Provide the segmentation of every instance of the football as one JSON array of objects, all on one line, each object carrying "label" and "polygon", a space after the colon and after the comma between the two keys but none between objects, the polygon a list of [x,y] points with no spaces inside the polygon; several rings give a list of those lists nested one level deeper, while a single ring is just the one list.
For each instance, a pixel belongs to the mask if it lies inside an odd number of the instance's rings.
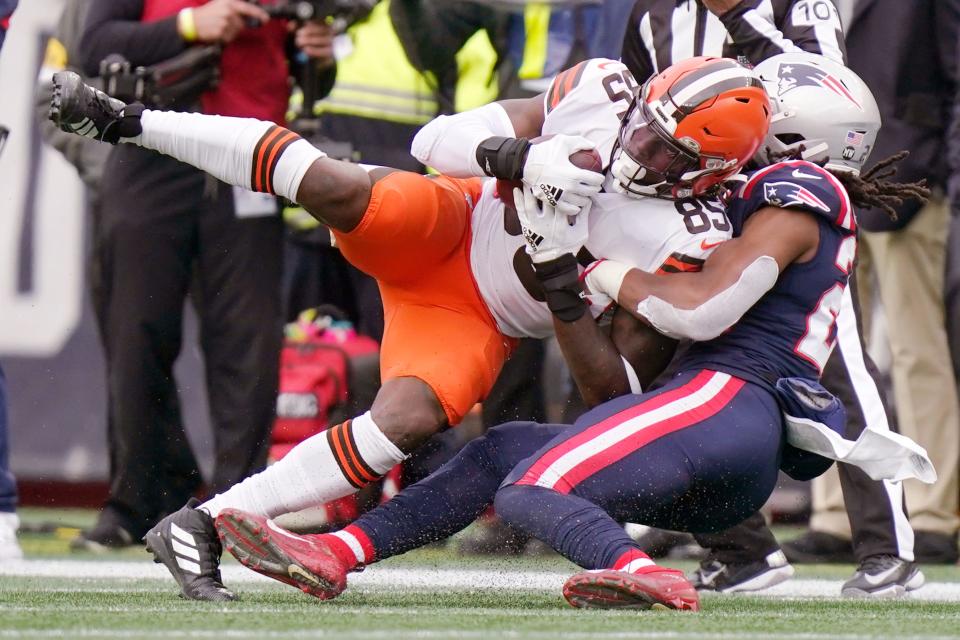
[{"label": "football", "polygon": [[[583,150],[575,152],[569,156],[571,163],[580,168],[585,169],[599,173],[603,173],[603,163],[600,154],[595,150]],[[496,196],[510,208],[515,208],[513,196],[513,188],[522,188],[522,182],[520,181],[498,179],[496,186]],[[553,136],[542,136],[530,141],[533,145],[546,140]]]}]

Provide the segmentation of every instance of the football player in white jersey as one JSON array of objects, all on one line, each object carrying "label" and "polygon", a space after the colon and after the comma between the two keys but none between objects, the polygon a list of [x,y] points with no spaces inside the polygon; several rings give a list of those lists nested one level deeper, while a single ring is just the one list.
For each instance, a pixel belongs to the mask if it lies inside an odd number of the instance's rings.
[{"label": "football player in white jersey", "polygon": [[[688,61],[646,83],[643,98],[633,101],[634,86],[624,66],[612,60],[591,60],[557,77],[546,96],[528,101],[508,101],[439,122],[417,140],[415,153],[454,176],[427,177],[389,169],[337,162],[281,126],[254,120],[146,110],[140,105],[126,105],[84,85],[71,73],[56,74],[51,117],[65,130],[108,142],[133,143],[170,155],[235,185],[282,196],[295,201],[330,228],[346,258],[378,280],[384,300],[386,325],[381,354],[382,387],[370,411],[306,440],[275,465],[200,505],[192,503],[161,521],[144,538],[156,559],[168,567],[189,599],[232,600],[236,597],[222,585],[218,569],[221,550],[212,519],[224,508],[236,508],[269,518],[339,498],[375,481],[431,435],[455,423],[488,392],[516,337],[548,335],[553,324],[586,400],[592,404],[635,389],[642,351],[627,343],[643,333],[629,331],[610,337],[597,331],[584,299],[577,261],[569,254],[586,242],[591,219],[598,254],[649,270],[680,270],[694,265],[730,234],[720,205],[686,198],[708,194],[752,156],[767,130],[769,102],[756,75],[733,61],[709,58]],[[512,192],[522,214],[517,235],[511,235],[509,218],[488,175],[524,188]],[[612,162],[607,175],[583,169],[570,162],[571,154],[595,148]],[[589,353],[599,347],[624,352],[626,366],[591,370]],[[679,199],[633,201],[618,193],[597,194],[605,182],[611,191]],[[534,145],[527,139],[567,128],[580,135],[560,134]]]}]

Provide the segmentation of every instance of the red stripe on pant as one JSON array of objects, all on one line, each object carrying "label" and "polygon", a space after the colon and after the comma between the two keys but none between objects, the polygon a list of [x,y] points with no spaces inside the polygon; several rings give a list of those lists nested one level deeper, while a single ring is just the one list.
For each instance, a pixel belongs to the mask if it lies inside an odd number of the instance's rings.
[{"label": "red stripe on pant", "polygon": [[547,452],[538,460],[534,463],[517,484],[536,484],[537,479],[558,459],[571,450],[593,439],[628,420],[658,408],[699,391],[712,378],[713,372],[704,370],[683,386],[661,394],[649,400],[640,403],[613,415],[592,426]]},{"label": "red stripe on pant", "polygon": [[[737,378],[731,378],[707,401],[676,415],[642,427],[598,452],[587,457],[562,475],[553,485],[554,490],[566,494],[571,492],[576,485],[594,474],[628,456],[651,442],[671,433],[690,427],[719,413],[744,386],[745,382]],[[700,391],[717,373],[704,370],[690,382],[673,391],[686,391],[680,394],[669,392],[614,416],[618,421],[597,434],[603,433],[632,419],[637,418],[676,400],[681,400]],[[532,476],[532,467],[518,484],[537,484],[544,472]],[[576,448],[565,442],[560,445],[565,450],[561,455]],[[657,403],[655,401],[667,395],[674,395],[670,401]],[[634,413],[629,418],[623,415],[629,413]]]}]

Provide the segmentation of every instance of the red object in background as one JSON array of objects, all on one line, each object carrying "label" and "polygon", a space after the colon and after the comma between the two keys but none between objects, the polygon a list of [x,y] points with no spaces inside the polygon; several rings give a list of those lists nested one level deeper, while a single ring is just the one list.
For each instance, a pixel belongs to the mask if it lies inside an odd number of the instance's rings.
[{"label": "red object in background", "polygon": [[[270,463],[279,460],[300,442],[331,427],[330,416],[332,410],[343,406],[349,400],[349,358],[377,353],[379,346],[373,339],[356,333],[353,329],[326,329],[316,333],[308,322],[299,326],[303,331],[296,340],[288,339],[285,343],[281,355],[280,378],[276,417],[271,437],[269,456]],[[354,494],[321,505],[323,527],[334,527],[351,522],[360,516],[358,497]],[[399,467],[389,477],[399,486]]]},{"label": "red object in background", "polygon": [[349,358],[376,353],[379,347],[374,339],[351,332],[343,340],[331,339],[326,332],[301,342],[288,340],[282,348],[277,413],[272,433],[269,460],[275,461],[280,459],[299,442],[330,427],[329,418],[331,410],[346,403],[348,399],[348,380]]},{"label": "red object in background", "polygon": [[[217,88],[202,95],[203,112],[207,114],[240,117],[254,117],[284,126],[289,94],[286,42],[289,35],[286,20],[272,20],[263,26],[245,29],[224,48],[220,67],[221,77]],[[150,22],[172,17],[185,8],[194,8],[205,4],[207,0],[145,0],[141,21]]]}]

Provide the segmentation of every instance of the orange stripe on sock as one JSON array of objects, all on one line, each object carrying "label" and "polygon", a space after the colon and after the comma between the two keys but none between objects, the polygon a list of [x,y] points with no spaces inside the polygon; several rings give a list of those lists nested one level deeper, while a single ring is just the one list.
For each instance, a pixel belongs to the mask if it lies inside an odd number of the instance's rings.
[{"label": "orange stripe on sock", "polygon": [[262,144],[255,160],[255,169],[254,173],[255,181],[253,186],[255,191],[264,191],[264,186],[261,177],[263,166],[264,157],[268,150],[272,142],[286,130],[276,126],[267,133],[266,137],[262,140]]},{"label": "orange stripe on sock", "polygon": [[372,475],[364,469],[366,463],[360,458],[359,454],[353,447],[349,431],[350,427],[351,421],[347,421],[344,425],[343,433],[345,446],[348,454],[352,457],[353,464],[351,468],[359,475],[365,478],[368,483],[376,480],[379,476]]},{"label": "orange stripe on sock", "polygon": [[281,130],[287,133],[275,143],[266,164],[264,191],[274,195],[273,185],[271,180],[272,170],[272,166],[278,154],[287,142],[292,142],[298,135],[288,130]]},{"label": "orange stripe on sock", "polygon": [[342,471],[350,483],[359,488],[369,483],[367,483],[357,477],[350,466],[349,461],[344,452],[343,444],[341,443],[343,423],[331,428],[331,441],[334,447],[334,454]]}]

